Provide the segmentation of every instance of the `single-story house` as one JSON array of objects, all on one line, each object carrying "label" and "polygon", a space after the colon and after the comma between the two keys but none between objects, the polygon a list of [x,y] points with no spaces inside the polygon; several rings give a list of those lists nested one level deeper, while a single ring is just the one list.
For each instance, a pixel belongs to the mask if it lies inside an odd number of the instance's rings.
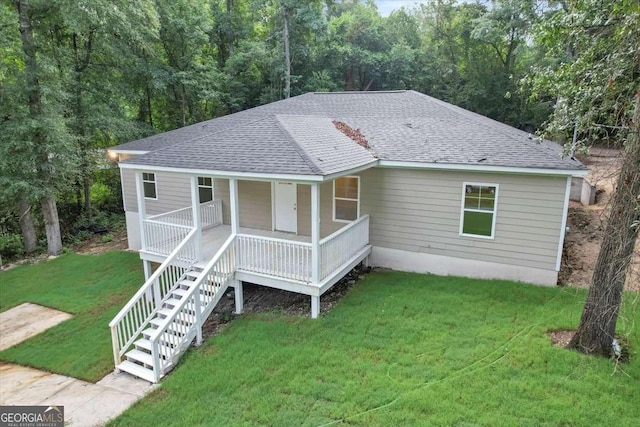
[{"label": "single-story house", "polygon": [[[236,288],[236,311],[242,311],[242,281],[310,295],[312,317],[318,317],[320,296],[358,263],[401,270],[449,275],[516,280],[544,285],[555,285],[560,265],[572,176],[586,174],[586,168],[574,158],[562,157],[562,146],[412,90],[379,92],[309,93],[113,147],[109,154],[119,160],[130,249],[140,250],[147,282],[112,322],[115,363],[119,368],[156,382],[194,338],[201,341],[201,325],[228,286]],[[152,272],[152,263],[162,264]]]}]

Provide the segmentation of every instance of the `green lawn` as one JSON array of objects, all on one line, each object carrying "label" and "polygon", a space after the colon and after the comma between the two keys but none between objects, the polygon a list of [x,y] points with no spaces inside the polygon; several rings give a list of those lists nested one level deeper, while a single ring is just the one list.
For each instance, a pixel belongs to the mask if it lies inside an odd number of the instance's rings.
[{"label": "green lawn", "polygon": [[[188,351],[175,371],[162,381],[160,388],[119,417],[110,425],[235,425],[312,426],[343,424],[370,426],[425,425],[637,425],[640,415],[640,361],[632,348],[632,361],[617,368],[611,361],[586,356],[550,345],[547,329],[576,327],[586,292],[574,289],[544,288],[506,282],[463,279],[388,272],[368,274],[324,319],[316,320],[275,315],[246,315],[230,324],[221,334],[206,341],[201,348]],[[623,327],[640,322],[638,311],[630,303],[623,315]],[[630,337],[637,350],[640,335],[636,328]]]},{"label": "green lawn", "polygon": [[90,381],[97,381],[114,368],[108,323],[142,284],[141,263],[137,254],[113,251],[100,255],[87,255],[67,254],[56,259],[38,264],[18,267],[6,272],[0,272],[0,312],[25,302],[32,302],[70,313],[75,316],[37,336],[0,353],[0,360],[14,362],[72,376]]}]

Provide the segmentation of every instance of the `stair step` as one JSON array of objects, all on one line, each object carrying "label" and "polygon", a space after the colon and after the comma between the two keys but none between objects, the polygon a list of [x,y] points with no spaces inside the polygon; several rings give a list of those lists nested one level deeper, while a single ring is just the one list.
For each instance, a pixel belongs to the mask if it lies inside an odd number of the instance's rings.
[{"label": "stair step", "polygon": [[134,342],[134,346],[138,349],[142,349],[146,350],[150,352],[152,347],[151,343],[152,342],[147,339],[143,338]]},{"label": "stair step", "polygon": [[[177,288],[173,290],[170,292],[181,297],[183,297],[187,294],[189,290],[185,289]],[[180,283],[182,283],[181,281]]]},{"label": "stair step", "polygon": [[[167,305],[171,306],[172,308],[177,306],[182,302],[178,299],[174,298],[170,298],[163,302]],[[190,304],[187,304],[187,308],[188,306]]]},{"label": "stair step", "polygon": [[153,360],[152,355],[146,352],[137,349],[133,349],[124,354],[127,359],[136,361],[148,366],[153,366]]},{"label": "stair step", "polygon": [[195,281],[185,280],[180,280],[176,285],[178,286],[177,289],[181,289],[182,288],[186,290],[188,290],[192,288],[195,284]]},{"label": "stair step", "polygon": [[[151,353],[152,345],[151,341],[147,339],[142,338],[142,339],[137,340],[134,344],[136,348],[144,350],[150,353]],[[160,354],[168,354],[167,348],[170,349],[174,346],[172,346],[161,342],[159,344],[159,348]]]},{"label": "stair step", "polygon": [[201,271],[191,270],[190,270],[186,272],[186,276],[194,279],[195,280],[201,273]]},{"label": "stair step", "polygon": [[159,310],[158,311],[157,313],[164,318],[168,317],[172,312],[172,310],[166,307],[164,307]]},{"label": "stair step", "polygon": [[152,369],[148,369],[142,366],[130,361],[126,360],[119,364],[116,368],[120,370],[150,382],[155,383],[155,380]]},{"label": "stair step", "polygon": [[197,269],[201,271],[207,266],[207,263],[203,262],[199,262],[192,265],[192,269]]},{"label": "stair step", "polygon": [[[183,319],[186,317],[186,321],[188,322],[189,326],[195,322],[195,316],[187,313],[186,312],[186,316],[185,315],[181,316],[181,319]],[[157,318],[155,318],[150,321],[150,323],[158,327],[165,321],[164,317],[163,319]],[[177,319],[172,322],[172,323],[176,323]]]}]

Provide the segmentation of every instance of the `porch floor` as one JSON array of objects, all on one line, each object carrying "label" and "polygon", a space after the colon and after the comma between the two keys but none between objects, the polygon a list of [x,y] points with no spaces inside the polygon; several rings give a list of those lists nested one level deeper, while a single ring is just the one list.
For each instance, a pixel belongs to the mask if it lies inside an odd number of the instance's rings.
[{"label": "porch floor", "polygon": [[[231,225],[220,225],[203,231],[202,240],[202,257],[204,262],[208,261],[217,253],[224,243],[231,235]],[[287,232],[265,230],[252,228],[240,227],[238,233],[244,234],[288,240],[293,241],[311,243],[311,237]]]}]

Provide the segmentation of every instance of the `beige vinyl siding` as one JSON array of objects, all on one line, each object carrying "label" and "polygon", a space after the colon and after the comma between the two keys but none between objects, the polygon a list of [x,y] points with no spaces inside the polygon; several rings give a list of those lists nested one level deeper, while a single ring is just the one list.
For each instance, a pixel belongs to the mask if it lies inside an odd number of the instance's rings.
[{"label": "beige vinyl siding", "polygon": [[[247,181],[238,181],[238,193],[239,205],[240,227],[246,227],[267,230],[271,230],[272,226],[271,217],[271,185],[269,182]],[[229,179],[213,179],[214,189],[214,198],[222,200],[223,212],[223,223],[229,225],[230,223],[230,196]]]},{"label": "beige vinyl siding", "polygon": [[222,200],[223,218],[223,224],[230,225],[230,195],[229,180],[227,179],[215,178],[217,179],[213,179],[214,193],[214,200]]},{"label": "beige vinyl siding", "polygon": [[[553,270],[555,266],[563,212],[566,177],[544,177],[529,175],[514,175],[375,168],[361,173],[361,214],[371,214],[370,237],[372,245],[395,249]],[[463,182],[475,182],[499,185],[495,237],[493,240],[459,236],[462,189]]]},{"label": "beige vinyl siding", "polygon": [[[191,205],[191,189],[190,176],[184,175],[158,172],[154,172],[156,179],[156,188],[157,200],[145,199],[145,206],[147,215],[154,215],[186,207]],[[138,212],[136,188],[135,171],[128,169],[122,169],[122,175],[125,207],[125,211],[134,212]]]},{"label": "beige vinyl siding", "polygon": [[[321,239],[349,224],[342,222],[334,222],[332,213],[333,205],[333,182],[328,182],[320,185],[320,231]],[[309,236],[311,233],[311,185],[298,184],[297,189],[297,207],[298,229],[298,234]]]},{"label": "beige vinyl siding", "polygon": [[271,182],[247,181],[239,181],[238,188],[240,227],[246,227],[267,230],[272,230],[272,222],[271,215],[272,211],[271,204]]}]

